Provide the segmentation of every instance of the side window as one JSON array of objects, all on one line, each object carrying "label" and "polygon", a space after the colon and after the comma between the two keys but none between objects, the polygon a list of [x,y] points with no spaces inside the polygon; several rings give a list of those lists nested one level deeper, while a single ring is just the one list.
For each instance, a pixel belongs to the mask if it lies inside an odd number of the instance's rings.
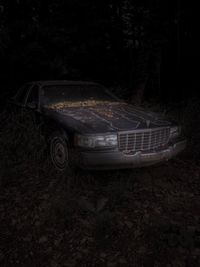
[{"label": "side window", "polygon": [[29,93],[26,105],[32,108],[37,108],[38,104],[39,94],[38,96],[39,92],[39,89],[37,85],[33,86]]},{"label": "side window", "polygon": [[22,104],[24,104],[26,99],[27,94],[30,87],[30,84],[26,85],[28,84],[25,85],[20,89],[15,98],[16,102]]}]

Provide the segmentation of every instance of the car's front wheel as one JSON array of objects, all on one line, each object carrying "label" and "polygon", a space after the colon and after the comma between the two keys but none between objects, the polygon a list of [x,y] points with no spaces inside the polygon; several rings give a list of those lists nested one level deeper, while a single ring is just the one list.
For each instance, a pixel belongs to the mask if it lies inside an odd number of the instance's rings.
[{"label": "car's front wheel", "polygon": [[53,164],[56,169],[62,172],[65,171],[70,168],[69,160],[69,150],[67,140],[65,135],[59,132],[54,132],[50,137],[50,154],[51,160]]}]

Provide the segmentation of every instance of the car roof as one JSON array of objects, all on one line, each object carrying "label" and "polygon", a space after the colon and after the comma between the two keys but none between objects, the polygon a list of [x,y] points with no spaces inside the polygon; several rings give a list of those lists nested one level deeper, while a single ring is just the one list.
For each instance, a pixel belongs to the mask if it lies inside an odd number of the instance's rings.
[{"label": "car roof", "polygon": [[60,80],[47,80],[43,81],[33,81],[28,84],[31,84],[43,86],[54,85],[99,85],[98,83],[86,81],[82,81]]}]

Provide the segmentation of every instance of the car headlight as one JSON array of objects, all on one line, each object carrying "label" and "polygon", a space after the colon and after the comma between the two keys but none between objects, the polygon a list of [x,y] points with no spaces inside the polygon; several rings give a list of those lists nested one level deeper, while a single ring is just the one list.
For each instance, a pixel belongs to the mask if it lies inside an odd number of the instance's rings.
[{"label": "car headlight", "polygon": [[79,134],[75,136],[75,145],[80,147],[91,148],[109,147],[116,147],[118,143],[117,136],[116,134],[104,135],[79,135]]},{"label": "car headlight", "polygon": [[178,137],[181,133],[181,127],[179,126],[174,126],[170,128],[170,138],[174,138]]}]

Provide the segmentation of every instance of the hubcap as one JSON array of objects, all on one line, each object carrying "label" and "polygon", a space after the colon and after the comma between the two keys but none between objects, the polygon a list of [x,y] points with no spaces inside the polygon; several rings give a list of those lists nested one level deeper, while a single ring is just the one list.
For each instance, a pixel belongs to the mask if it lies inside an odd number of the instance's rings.
[{"label": "hubcap", "polygon": [[68,163],[68,154],[66,142],[61,138],[59,137],[54,137],[51,142],[51,155],[52,161],[56,168],[60,170],[64,170],[67,167]]}]

